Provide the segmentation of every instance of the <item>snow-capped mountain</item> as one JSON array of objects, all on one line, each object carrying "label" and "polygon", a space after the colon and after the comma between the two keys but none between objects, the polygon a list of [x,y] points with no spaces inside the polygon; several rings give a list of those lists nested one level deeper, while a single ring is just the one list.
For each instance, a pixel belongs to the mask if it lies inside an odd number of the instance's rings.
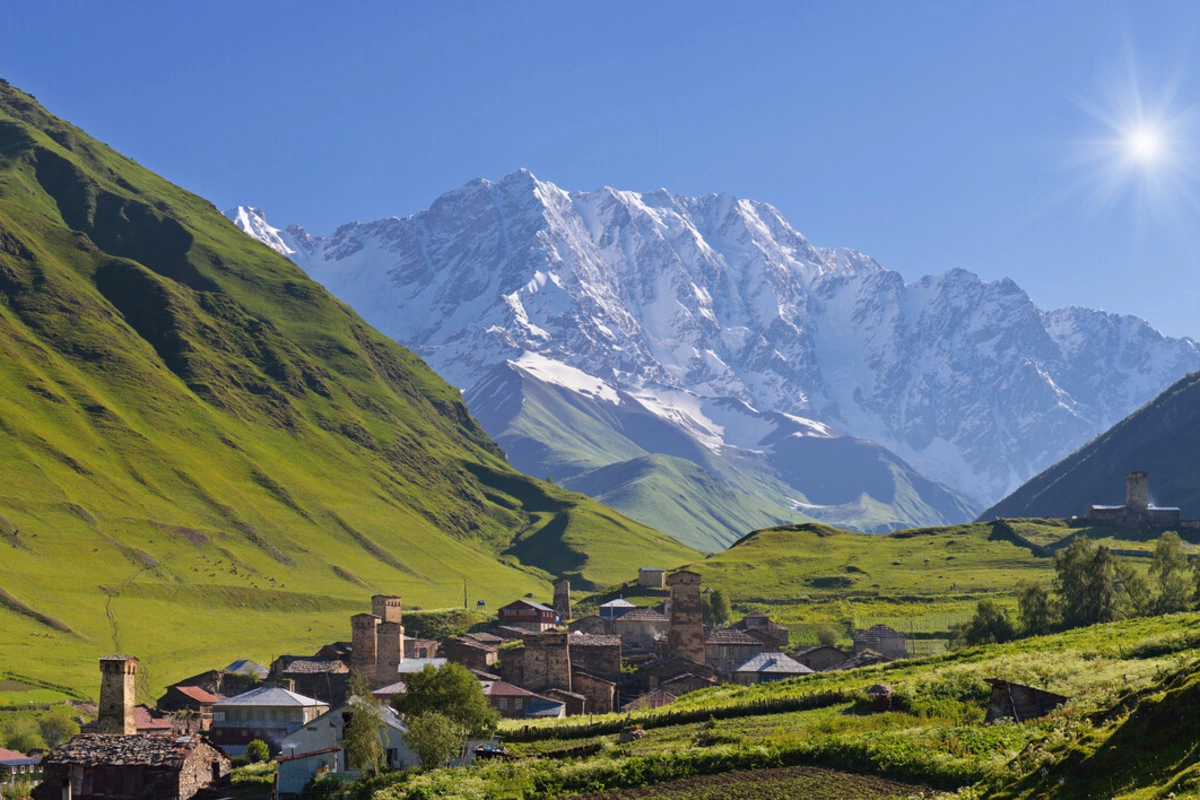
[{"label": "snow-capped mountain", "polygon": [[[495,182],[476,180],[437,199],[428,210],[407,217],[344,225],[328,236],[314,237],[298,226],[272,229],[258,209],[239,208],[228,214],[243,230],[288,256],[377,327],[419,353],[447,379],[466,390],[494,367],[532,355],[579,371],[617,393],[734,400],[761,414],[774,412],[803,418],[881,443],[924,473],[981,501],[994,501],[1147,401],[1176,379],[1200,367],[1200,351],[1192,340],[1166,338],[1140,318],[1078,308],[1042,312],[1012,280],[986,282],[961,269],[911,283],[856,250],[815,248],[770,205],[721,194],[698,197],[619,191],[566,192],[522,170]],[[673,412],[688,418],[687,402]]]}]

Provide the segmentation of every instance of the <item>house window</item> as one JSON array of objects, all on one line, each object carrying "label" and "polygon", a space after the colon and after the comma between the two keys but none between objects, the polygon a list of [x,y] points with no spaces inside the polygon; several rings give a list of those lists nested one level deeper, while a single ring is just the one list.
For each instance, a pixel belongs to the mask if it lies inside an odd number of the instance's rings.
[{"label": "house window", "polygon": [[514,710],[521,710],[523,706],[523,699],[519,698],[514,698]]},{"label": "house window", "polygon": [[500,697],[498,701],[499,710],[503,711],[507,711],[507,698]]}]

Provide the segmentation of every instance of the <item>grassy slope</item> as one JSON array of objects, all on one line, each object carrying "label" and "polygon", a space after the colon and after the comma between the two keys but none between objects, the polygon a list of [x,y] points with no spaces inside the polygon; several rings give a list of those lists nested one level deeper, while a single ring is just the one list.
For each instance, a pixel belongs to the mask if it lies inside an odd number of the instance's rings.
[{"label": "grassy slope", "polygon": [[[695,557],[692,551],[587,499],[513,473],[454,391],[412,354],[378,334],[284,259],[241,234],[207,202],[172,185],[39,108],[31,98],[3,84],[0,88],[0,528],[0,638],[6,667],[91,690],[97,656],[116,649],[139,654],[156,685],[242,656],[261,660],[347,636],[347,614],[361,610],[372,590],[401,593],[410,606],[460,603],[462,581],[469,578],[472,594],[494,603],[530,592],[549,596],[546,570],[579,575],[580,582],[613,583],[648,558],[669,566]],[[514,541],[536,538],[541,547],[498,558]]]},{"label": "grassy slope", "polygon": [[983,513],[980,518],[1083,515],[1088,504],[1122,504],[1125,498],[1125,474],[1139,469],[1150,474],[1152,499],[1161,505],[1180,506],[1186,519],[1200,516],[1200,482],[1194,455],[1200,447],[1200,372],[1179,380],[1155,399],[1079,450],[1036,476],[999,503]]},{"label": "grassy slope", "polygon": [[[1022,581],[1048,585],[1053,579],[1053,563],[1049,555],[1079,534],[1125,550],[1151,551],[1158,532],[1143,532],[1139,541],[1133,534],[1102,527],[1069,527],[1056,520],[1021,520],[1004,523],[974,523],[956,526],[907,530],[885,535],[860,534],[813,523],[752,532],[727,550],[690,566],[703,575],[705,585],[724,589],[738,611],[763,610],[790,627],[793,644],[815,643],[818,626],[833,626],[847,644],[854,629],[882,623],[925,638],[945,639],[952,624],[968,621],[979,599],[990,598],[1015,609],[1015,589]],[[1140,570],[1149,564],[1146,557],[1130,561]]]}]

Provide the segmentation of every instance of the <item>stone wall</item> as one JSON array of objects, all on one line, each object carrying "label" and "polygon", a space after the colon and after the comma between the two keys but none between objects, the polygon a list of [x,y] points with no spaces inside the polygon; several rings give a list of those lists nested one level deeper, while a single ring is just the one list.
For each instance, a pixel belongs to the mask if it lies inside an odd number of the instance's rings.
[{"label": "stone wall", "polygon": [[570,648],[571,666],[581,668],[597,674],[610,680],[616,680],[621,675],[621,638],[616,636],[588,636],[572,635],[570,639]]},{"label": "stone wall", "polygon": [[571,677],[571,656],[568,642],[571,635],[567,632],[554,630],[536,634],[529,634],[524,637],[524,671],[522,687],[531,691],[537,691],[552,688],[572,690]]},{"label": "stone wall", "polygon": [[576,669],[572,671],[572,678],[573,684],[572,691],[587,698],[586,712],[590,714],[600,714],[609,713],[614,710],[616,698],[615,684],[584,671]]}]

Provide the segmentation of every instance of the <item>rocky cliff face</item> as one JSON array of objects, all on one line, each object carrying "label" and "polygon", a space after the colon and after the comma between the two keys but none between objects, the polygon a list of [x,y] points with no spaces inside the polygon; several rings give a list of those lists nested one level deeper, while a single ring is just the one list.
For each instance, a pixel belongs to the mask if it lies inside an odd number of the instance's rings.
[{"label": "rocky cliff face", "polygon": [[254,209],[229,212],[247,232],[287,255],[374,325],[413,349],[449,380],[465,390],[496,366],[531,353],[579,370],[616,389],[640,394],[680,389],[698,398],[733,398],[760,412],[779,412],[808,418],[881,443],[924,473],[981,501],[993,501],[1147,401],[1173,381],[1200,367],[1200,353],[1192,340],[1166,338],[1141,319],[1078,308],[1042,312],[1012,280],[986,282],[961,269],[909,283],[860,252],[814,247],[769,205],[723,194],[692,198],[658,192],[566,192],[521,170],[496,183],[478,179],[437,199],[428,210],[408,217],[345,225],[323,238],[295,226],[277,231]]}]

